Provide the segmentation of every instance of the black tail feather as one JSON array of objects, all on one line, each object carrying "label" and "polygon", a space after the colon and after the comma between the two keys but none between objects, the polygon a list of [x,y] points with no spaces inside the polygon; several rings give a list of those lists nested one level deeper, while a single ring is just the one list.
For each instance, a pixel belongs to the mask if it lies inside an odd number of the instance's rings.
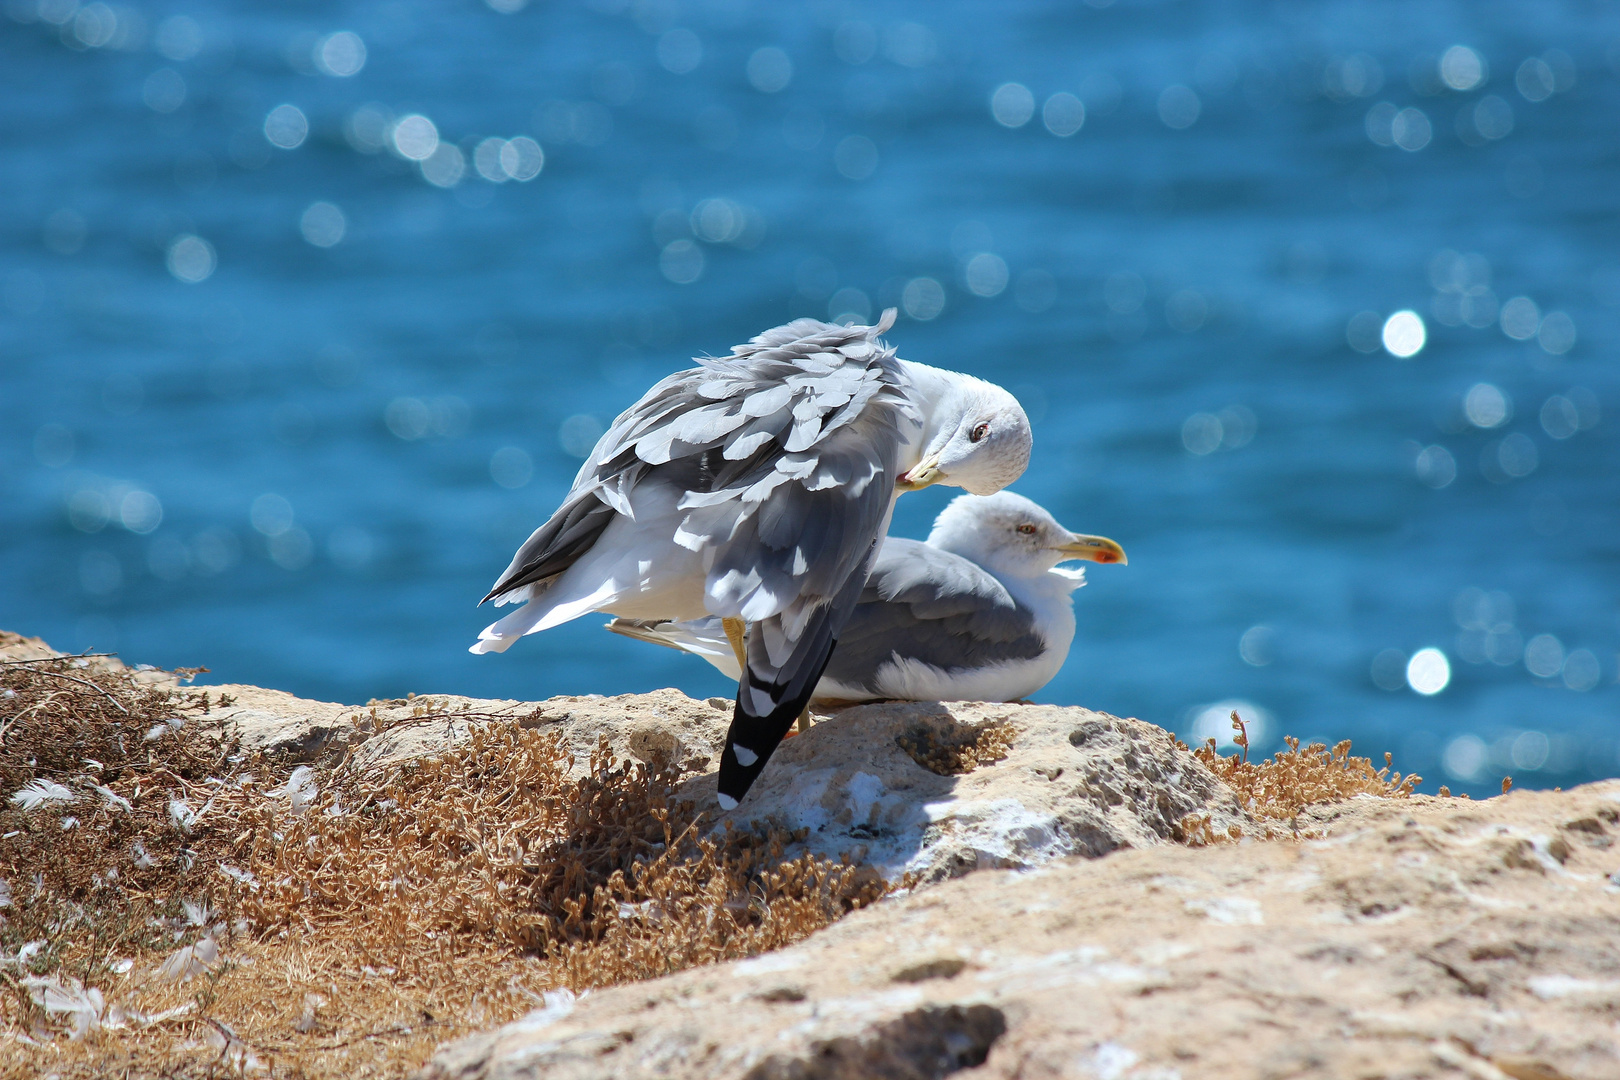
[{"label": "black tail feather", "polygon": [[734,714],[720,762],[718,789],[722,809],[733,809],[747,793],[812,696],[832,656],[838,634],[846,624],[859,599],[880,542],[873,539],[856,568],[831,599],[814,610],[805,621],[786,662],[779,668],[773,665],[760,631],[766,628],[756,624],[748,629],[747,660],[739,684]]},{"label": "black tail feather", "polygon": [[[720,762],[718,788],[723,808],[730,809],[745,796],[809,701],[832,654],[835,643],[828,618],[819,617],[807,650],[781,681],[762,686],[756,682],[752,663],[739,683],[736,706]],[[745,766],[742,758],[751,758]]]}]

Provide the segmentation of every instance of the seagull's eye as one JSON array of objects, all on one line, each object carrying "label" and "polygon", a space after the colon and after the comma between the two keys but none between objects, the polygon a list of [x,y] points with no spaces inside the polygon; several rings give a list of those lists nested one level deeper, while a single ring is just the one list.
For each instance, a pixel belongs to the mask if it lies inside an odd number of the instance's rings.
[{"label": "seagull's eye", "polygon": [[983,440],[989,432],[990,426],[988,423],[980,423],[974,427],[970,433],[970,442],[977,443]]},{"label": "seagull's eye", "polygon": [[1037,531],[1037,527],[1031,523],[1024,523],[1017,526],[1017,531],[1022,534],[1029,535],[1034,535]]}]

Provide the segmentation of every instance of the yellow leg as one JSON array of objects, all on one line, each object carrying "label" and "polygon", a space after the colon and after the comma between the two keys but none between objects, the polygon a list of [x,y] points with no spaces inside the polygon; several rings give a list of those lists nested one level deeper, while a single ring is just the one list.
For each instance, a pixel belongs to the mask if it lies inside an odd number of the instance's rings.
[{"label": "yellow leg", "polygon": [[746,649],[745,642],[746,626],[745,621],[739,618],[726,617],[722,619],[723,628],[736,656],[740,671],[746,668]]},{"label": "yellow leg", "polygon": [[[745,643],[746,625],[743,619],[724,617],[722,621],[723,628],[736,656],[740,670],[746,669],[746,647]],[[807,732],[811,726],[810,709],[808,703],[796,720],[796,733]]]}]

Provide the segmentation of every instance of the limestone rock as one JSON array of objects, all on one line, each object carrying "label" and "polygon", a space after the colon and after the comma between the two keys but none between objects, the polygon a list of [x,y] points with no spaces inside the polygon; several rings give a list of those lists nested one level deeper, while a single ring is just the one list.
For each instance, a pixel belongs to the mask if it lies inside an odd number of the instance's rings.
[{"label": "limestone rock", "polygon": [[237,733],[246,747],[300,762],[333,763],[352,748],[363,766],[379,767],[439,753],[465,738],[471,724],[504,722],[556,731],[582,767],[605,736],[616,755],[647,761],[718,760],[732,705],[728,699],[693,700],[673,689],[640,695],[556,697],[539,703],[433,695],[375,701],[361,707],[301,699],[287,693],[242,685],[220,685],[192,689],[191,694],[210,693],[212,703],[205,721]]},{"label": "limestone rock", "polygon": [[1519,792],[1492,800],[1359,798],[1315,811],[1311,825],[1328,833],[1321,840],[1137,847],[1094,860],[1059,859],[1034,872],[985,872],[880,902],[784,951],[570,999],[561,995],[524,1020],[441,1047],[423,1076],[435,1080],[939,1077],[970,1068],[974,1077],[1242,1078],[1297,1076],[1327,1077],[1562,1078],[1620,1076],[1620,846],[1620,781],[1561,792]]},{"label": "limestone rock", "polygon": [[28,637],[8,631],[0,630],[0,661],[13,661],[43,659],[61,655],[40,638]]},{"label": "limestone rock", "polygon": [[[862,706],[834,714],[784,745],[733,819],[793,829],[802,848],[848,858],[910,887],[782,951],[589,994],[547,993],[545,1008],[509,1025],[441,1047],[422,1076],[438,1080],[918,1077],[1106,1077],[1117,1080],[1252,1076],[1566,1078],[1620,1075],[1620,780],[1562,792],[1518,792],[1492,800],[1362,797],[1306,811],[1300,826],[1322,839],[1224,843],[1198,849],[1167,842],[1188,813],[1208,815],[1211,836],[1248,823],[1229,791],[1161,729],[1080,709],[1021,705],[915,703]],[[210,699],[202,720],[283,758],[326,762],[346,753],[377,767],[444,751],[482,722],[556,730],[582,768],[604,736],[617,754],[696,767],[685,795],[713,808],[715,764],[730,717],[730,700],[694,701],[677,692],[519,702],[430,696],[346,706],[250,687],[182,688]],[[0,661],[56,655],[41,641],[0,633]],[[172,674],[137,668],[131,678],[174,686]],[[126,672],[115,657],[75,661]]]},{"label": "limestone rock", "polygon": [[[137,683],[174,688],[181,684],[182,679],[174,673],[143,664],[133,668],[126,666],[118,657],[109,655],[91,655],[75,659],[75,664],[97,672],[125,672]],[[66,655],[53,648],[41,638],[24,636],[10,631],[0,630],[0,663],[54,658]]]},{"label": "limestone rock", "polygon": [[[1191,813],[1209,814],[1216,832],[1251,823],[1228,789],[1162,728],[1074,707],[956,702],[873,704],[842,710],[782,744],[743,804],[728,815],[742,823],[770,823],[790,831],[809,830],[803,846],[823,856],[842,857],[870,866],[890,880],[938,881],[980,868],[1028,868],[1062,855],[1098,856],[1121,848],[1149,846],[1175,839],[1181,820]],[[715,780],[707,775],[688,782],[688,797],[712,806]]]},{"label": "limestone rock", "polygon": [[202,724],[239,736],[244,748],[301,763],[329,763],[339,758],[350,743],[363,738],[365,733],[353,719],[357,710],[334,703],[302,699],[288,693],[246,685],[226,684],[202,687],[189,691],[192,698],[209,697],[208,712],[199,719]]}]

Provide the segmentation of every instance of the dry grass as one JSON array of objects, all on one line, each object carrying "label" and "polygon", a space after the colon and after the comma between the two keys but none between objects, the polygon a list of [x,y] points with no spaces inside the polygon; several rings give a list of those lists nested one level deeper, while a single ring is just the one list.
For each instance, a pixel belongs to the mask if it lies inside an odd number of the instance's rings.
[{"label": "dry grass", "polygon": [[[675,795],[684,768],[617,762],[604,746],[581,771],[555,737],[509,721],[479,725],[456,751],[377,775],[346,761],[325,771],[247,759],[177,695],[141,685],[126,672],[59,661],[0,666],[0,876],[9,891],[0,917],[0,1076],[200,1076],[242,1072],[291,1077],[401,1076],[421,1065],[438,1042],[518,1016],[560,992],[578,992],[777,948],[806,936],[878,893],[852,869],[807,857],[784,859],[784,835],[708,835],[701,815]],[[46,797],[29,808],[13,797],[32,786]]]},{"label": "dry grass", "polygon": [[[1369,758],[1350,756],[1351,742],[1345,739],[1330,749],[1320,742],[1302,748],[1297,738],[1285,737],[1287,749],[1258,764],[1249,762],[1247,728],[1236,711],[1231,712],[1231,719],[1239,752],[1224,756],[1218,753],[1214,738],[1191,752],[1234,791],[1243,807],[1264,826],[1266,839],[1276,836],[1271,823],[1286,823],[1290,834],[1300,838],[1309,835],[1299,828],[1299,816],[1307,807],[1344,800],[1359,795],[1395,798],[1408,797],[1423,778],[1393,771],[1392,755],[1385,753],[1385,767],[1377,770]],[[1206,815],[1191,815],[1181,823],[1184,839],[1198,846],[1242,837],[1240,826],[1228,836],[1215,834]]]},{"label": "dry grass", "polygon": [[949,712],[923,718],[896,737],[896,743],[921,767],[942,776],[963,775],[983,765],[1002,760],[1010,751],[1016,732],[1011,723],[1004,719],[972,723],[957,721]]}]

